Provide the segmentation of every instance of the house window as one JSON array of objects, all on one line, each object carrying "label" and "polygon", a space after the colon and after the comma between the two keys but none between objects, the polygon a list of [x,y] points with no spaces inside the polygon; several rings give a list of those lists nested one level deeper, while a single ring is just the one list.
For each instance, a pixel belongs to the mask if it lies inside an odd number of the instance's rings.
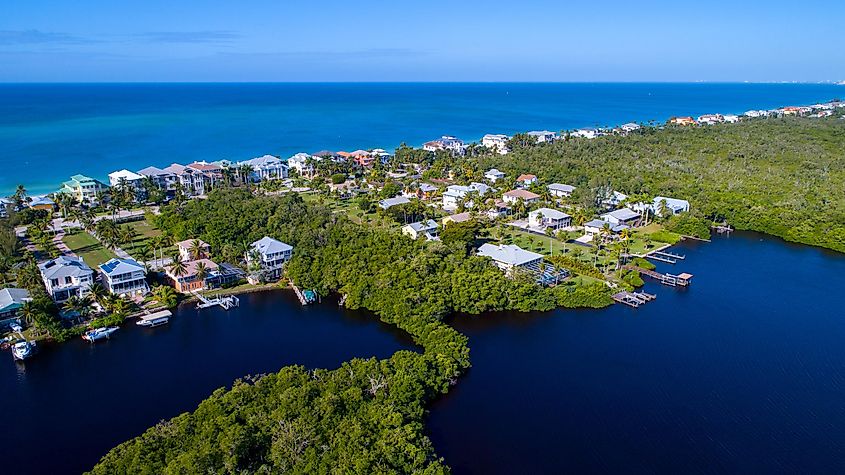
[{"label": "house window", "polygon": [[66,276],[65,279],[65,284],[72,284],[72,277],[68,276]]}]

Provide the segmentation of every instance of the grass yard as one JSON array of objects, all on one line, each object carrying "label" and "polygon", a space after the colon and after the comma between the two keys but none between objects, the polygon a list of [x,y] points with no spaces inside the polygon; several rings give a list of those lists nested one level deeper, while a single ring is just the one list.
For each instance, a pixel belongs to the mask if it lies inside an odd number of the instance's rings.
[{"label": "grass yard", "polygon": [[161,235],[161,232],[144,219],[139,221],[132,221],[120,226],[129,226],[135,232],[136,236],[133,240],[132,243],[121,246],[124,250],[136,259],[140,259],[139,250],[145,246],[149,246],[152,251],[152,245],[150,244],[150,240]]},{"label": "grass yard", "polygon": [[63,242],[75,253],[83,259],[87,265],[93,268],[115,257],[111,250],[107,249],[95,238],[86,232],[81,231],[74,234],[69,234],[64,237]]}]

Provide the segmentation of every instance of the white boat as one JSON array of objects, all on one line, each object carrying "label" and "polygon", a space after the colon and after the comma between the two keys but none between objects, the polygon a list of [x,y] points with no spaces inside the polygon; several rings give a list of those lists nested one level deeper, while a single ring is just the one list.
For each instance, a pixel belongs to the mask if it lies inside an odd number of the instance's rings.
[{"label": "white boat", "polygon": [[169,323],[169,319],[172,314],[167,310],[162,311],[151,314],[141,316],[136,323],[137,325],[146,327],[150,328],[160,326]]},{"label": "white boat", "polygon": [[22,326],[18,323],[13,323],[9,326],[12,331],[17,333],[21,333],[23,330]]},{"label": "white boat", "polygon": [[86,331],[81,337],[87,341],[94,343],[93,342],[103,339],[109,339],[111,334],[118,330],[118,327],[102,327]]},{"label": "white boat", "polygon": [[22,361],[28,358],[33,354],[35,346],[35,342],[33,341],[20,340],[15,343],[12,347],[12,353],[15,360]]}]

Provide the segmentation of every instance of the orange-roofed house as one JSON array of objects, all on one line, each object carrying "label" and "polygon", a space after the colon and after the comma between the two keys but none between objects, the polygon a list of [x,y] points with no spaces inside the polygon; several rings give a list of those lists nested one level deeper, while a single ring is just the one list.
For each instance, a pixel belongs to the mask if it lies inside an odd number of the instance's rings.
[{"label": "orange-roofed house", "polygon": [[691,117],[675,117],[670,119],[669,123],[675,125],[684,126],[695,125],[696,123],[695,119]]},{"label": "orange-roofed house", "polygon": [[521,188],[528,188],[533,184],[537,182],[537,177],[532,174],[521,174],[516,180],[516,185]]},{"label": "orange-roofed house", "polygon": [[[205,288],[207,278],[215,274],[218,270],[219,266],[211,260],[203,258],[197,260],[185,262],[182,265],[183,270],[181,273],[173,272],[177,269],[172,265],[165,267],[166,275],[172,282],[174,287],[178,292],[185,293],[201,290]],[[202,266],[206,269],[206,275],[201,279],[198,275],[198,271]]]},{"label": "orange-roofed house", "polygon": [[520,199],[526,204],[539,202],[540,196],[534,193],[527,190],[521,189],[516,189],[503,193],[502,199],[505,203],[510,204],[516,204]]}]

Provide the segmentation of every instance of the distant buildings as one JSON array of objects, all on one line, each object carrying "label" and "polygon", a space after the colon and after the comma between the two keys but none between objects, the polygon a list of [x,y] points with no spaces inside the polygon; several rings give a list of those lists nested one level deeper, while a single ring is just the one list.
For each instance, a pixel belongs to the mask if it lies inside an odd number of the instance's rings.
[{"label": "distant buildings", "polygon": [[505,178],[505,173],[500,171],[494,168],[486,172],[484,176],[487,180],[494,183],[497,181]]},{"label": "distant buildings", "polygon": [[97,202],[97,197],[98,193],[105,191],[107,186],[95,179],[79,174],[72,176],[69,181],[64,182],[60,188],[59,193],[64,193],[72,196],[81,203],[93,203]]},{"label": "distant buildings", "polygon": [[503,193],[502,199],[505,203],[513,205],[517,203],[520,199],[527,204],[539,202],[540,196],[534,193],[527,190],[521,189],[516,189]]},{"label": "distant buildings", "polygon": [[500,154],[508,154],[508,142],[510,138],[506,135],[500,134],[488,134],[483,136],[481,143],[484,147],[488,148],[495,151]]},{"label": "distant buildings", "polygon": [[697,121],[691,117],[676,117],[669,119],[669,123],[673,125],[684,126],[695,125]]},{"label": "distant buildings", "polygon": [[569,134],[570,137],[584,138],[589,139],[594,139],[604,134],[601,130],[594,128],[581,128],[572,131]]},{"label": "distant buildings", "polygon": [[296,170],[299,175],[310,180],[315,175],[316,171],[314,164],[314,162],[322,160],[322,158],[309,155],[309,154],[300,152],[287,159],[287,166],[291,169]]},{"label": "distant buildings", "polygon": [[571,225],[571,216],[563,212],[549,208],[539,208],[539,209],[531,211],[528,216],[530,226],[544,228],[560,229]]},{"label": "distant buildings", "polygon": [[553,183],[548,186],[549,194],[554,197],[559,198],[570,197],[575,189],[575,187],[571,185],[557,183]]},{"label": "distant buildings", "polygon": [[80,297],[88,293],[94,281],[94,272],[81,258],[66,256],[59,257],[42,263],[38,266],[48,294],[57,303],[63,302],[74,296]]},{"label": "distant buildings", "polygon": [[705,125],[710,125],[723,122],[725,118],[720,114],[706,114],[698,117],[698,123]]},{"label": "distant buildings", "polygon": [[263,155],[263,156],[240,162],[235,164],[235,169],[246,166],[250,167],[251,171],[248,180],[252,182],[257,182],[284,179],[288,177],[288,164],[279,158],[272,155]]},{"label": "distant buildings", "polygon": [[522,188],[527,188],[537,182],[537,177],[532,174],[523,174],[516,178],[516,186]]},{"label": "distant buildings", "polygon": [[557,139],[557,135],[555,132],[544,130],[540,131],[530,131],[526,133],[527,136],[532,137],[539,143],[553,142]]},{"label": "distant buildings", "polygon": [[386,210],[392,207],[406,204],[411,203],[409,199],[403,196],[399,196],[385,199],[379,201],[378,204],[382,209]]},{"label": "distant buildings", "polygon": [[628,134],[637,131],[641,129],[641,126],[638,124],[631,122],[632,123],[627,123],[620,126],[620,129],[623,133]]},{"label": "distant buildings", "polygon": [[459,213],[444,217],[442,221],[444,227],[450,223],[461,223],[469,221],[473,219],[472,213],[468,212],[462,212],[464,213]]},{"label": "distant buildings", "polygon": [[452,136],[442,136],[441,138],[427,142],[423,145],[423,149],[430,152],[445,151],[462,156],[466,149],[464,142]]},{"label": "distant buildings", "polygon": [[103,284],[106,289],[110,292],[117,295],[143,295],[150,291],[146,278],[146,270],[143,265],[131,259],[113,258],[99,266]]},{"label": "distant buildings", "polygon": [[422,237],[428,240],[435,240],[439,239],[438,234],[438,224],[433,220],[429,219],[424,221],[409,224],[402,227],[402,233],[410,237],[415,240]]},{"label": "distant buildings", "polygon": [[[467,196],[472,192],[480,198],[487,194],[490,190],[490,187],[482,183],[472,182],[469,186],[457,185],[449,185],[443,195],[443,200],[442,205],[444,209],[454,209],[458,207],[461,202],[466,200]],[[471,201],[464,202],[465,206],[471,207],[475,204]]]}]

